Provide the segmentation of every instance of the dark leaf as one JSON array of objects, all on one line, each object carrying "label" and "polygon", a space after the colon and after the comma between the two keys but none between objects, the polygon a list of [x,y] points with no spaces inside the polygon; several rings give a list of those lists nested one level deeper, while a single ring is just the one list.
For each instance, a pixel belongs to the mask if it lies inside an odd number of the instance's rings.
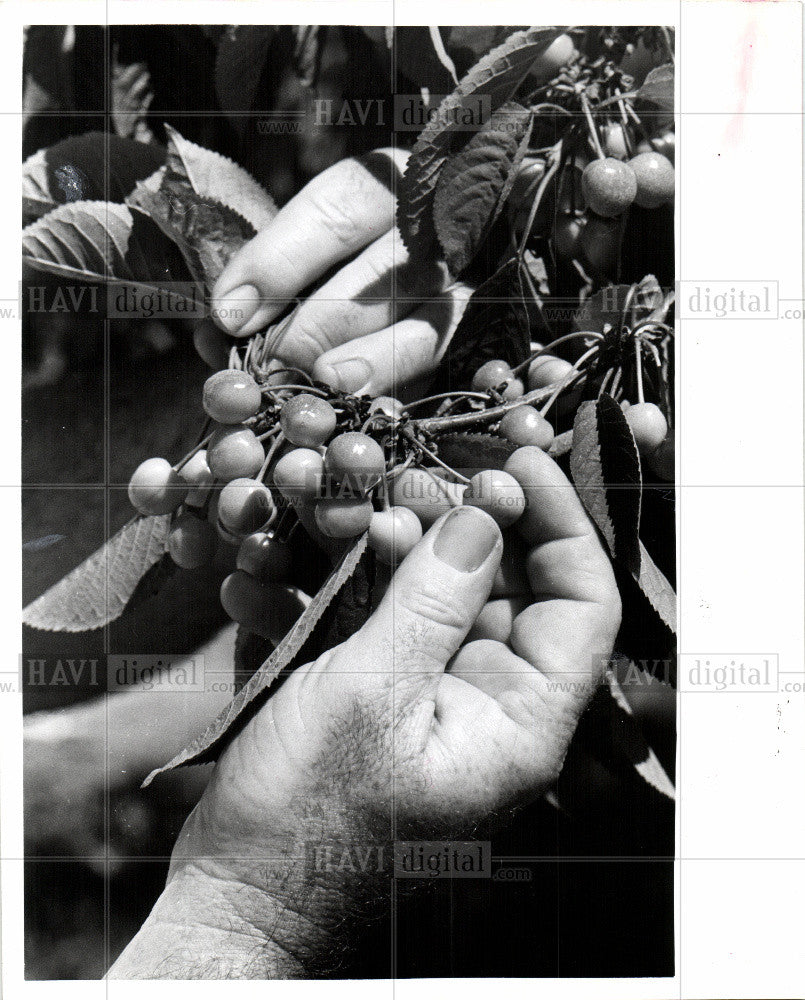
[{"label": "dark leaf", "polygon": [[652,135],[663,128],[672,126],[674,122],[674,68],[671,63],[652,69],[646,77],[635,98],[634,105],[640,116],[648,119],[646,123]]},{"label": "dark leaf", "polygon": [[670,799],[675,799],[675,788],[654,751],[648,743],[641,727],[635,718],[631,707],[614,673],[610,670],[606,675],[612,697],[612,736],[614,747],[629,763],[640,777],[656,790]]},{"label": "dark leaf", "polygon": [[621,325],[633,327],[663,308],[666,297],[653,275],[648,275],[641,280],[630,296],[630,290],[632,286],[623,284],[610,286],[599,290],[587,300],[574,316],[574,329],[604,332],[606,326],[619,330]]},{"label": "dark leaf", "polygon": [[518,30],[510,26],[452,26],[447,29],[447,49],[453,59],[456,69],[460,76],[464,76],[472,66],[494,47],[501,44],[507,36]]},{"label": "dark leaf", "polygon": [[449,158],[440,174],[434,197],[433,208],[434,226],[448,266],[454,275],[460,274],[471,261],[496,218],[510,192],[520,163],[525,153],[530,135],[531,115],[527,109],[513,102],[506,102],[491,118],[488,123],[457,152]]},{"label": "dark leaf", "polygon": [[474,373],[485,361],[500,358],[515,366],[528,358],[530,350],[530,331],[528,314],[518,259],[512,258],[474,292],[453,335],[435,375],[433,392],[437,392],[444,388],[468,385]]},{"label": "dark leaf", "polygon": [[219,40],[214,74],[215,78],[215,90],[221,110],[230,115],[234,126],[242,135],[251,121],[246,113],[259,110],[256,105],[260,90],[260,83],[266,64],[269,48],[277,28],[273,26],[259,25],[228,26]]},{"label": "dark leaf", "polygon": [[438,438],[438,449],[439,457],[454,469],[463,470],[502,469],[506,461],[518,446],[494,434],[478,433],[450,433]]},{"label": "dark leaf", "polygon": [[636,576],[640,571],[640,544],[638,535],[641,499],[641,480],[639,456],[628,422],[616,401],[604,393],[596,400],[582,403],[577,412],[574,424],[570,468],[574,484],[587,511],[602,533],[613,559]]},{"label": "dark leaf", "polygon": [[236,733],[252,713],[248,707],[256,708],[261,702],[254,702],[258,697],[265,694],[276,679],[293,661],[330,605],[355,572],[367,547],[369,537],[365,533],[346,551],[322,587],[300,617],[281,642],[230,703],[196,740],[165,765],[152,771],[142,784],[146,787],[158,774],[185,765],[215,761],[229,738],[234,726]]},{"label": "dark leaf", "polygon": [[677,633],[677,597],[674,589],[664,575],[656,565],[641,541],[640,546],[640,568],[636,579],[642,591],[664,623],[672,632]]},{"label": "dark leaf", "polygon": [[23,623],[33,628],[51,631],[80,632],[102,627],[120,616],[143,578],[165,553],[171,519],[170,515],[138,517],[129,522],[100,549],[23,610]]},{"label": "dark leaf", "polygon": [[439,174],[449,155],[468,138],[466,118],[468,112],[472,117],[472,128],[477,129],[484,121],[478,121],[478,107],[487,99],[489,103],[485,120],[510,99],[537,59],[552,43],[561,32],[553,28],[532,28],[511,34],[504,42],[481,59],[442,103],[415,143],[400,185],[398,208],[398,225],[406,246],[411,253],[426,254],[431,249],[436,237],[432,215],[432,205]]}]

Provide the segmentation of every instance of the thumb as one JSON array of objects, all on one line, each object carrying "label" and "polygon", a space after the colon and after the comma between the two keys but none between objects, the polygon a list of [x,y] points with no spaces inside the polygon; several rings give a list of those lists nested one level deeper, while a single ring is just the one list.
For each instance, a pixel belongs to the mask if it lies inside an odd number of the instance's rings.
[{"label": "thumb", "polygon": [[456,507],[438,520],[401,564],[379,606],[362,628],[343,646],[333,669],[348,669],[363,687],[374,680],[385,686],[402,679],[412,679],[411,687],[419,694],[441,676],[449,660],[460,646],[488,598],[501,559],[503,544],[500,529],[490,516],[476,507]]}]

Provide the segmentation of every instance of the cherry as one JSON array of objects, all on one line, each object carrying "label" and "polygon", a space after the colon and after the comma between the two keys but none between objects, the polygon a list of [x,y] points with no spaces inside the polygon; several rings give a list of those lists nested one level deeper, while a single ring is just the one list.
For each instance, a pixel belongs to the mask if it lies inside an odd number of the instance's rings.
[{"label": "cherry", "polygon": [[214,526],[207,521],[190,512],[185,512],[178,517],[172,527],[168,540],[168,551],[175,564],[186,569],[196,569],[210,563],[214,557],[218,546],[218,537]]},{"label": "cherry", "polygon": [[224,369],[210,376],[204,384],[202,401],[205,412],[216,422],[229,425],[240,423],[257,413],[261,409],[262,398],[260,389],[252,375],[247,372],[233,369]]},{"label": "cherry", "polygon": [[648,142],[644,140],[639,143],[637,147],[637,153],[652,152],[656,152],[666,157],[672,164],[675,163],[675,133],[671,130]]},{"label": "cherry", "polygon": [[315,517],[316,523],[323,534],[333,538],[346,538],[353,537],[362,533],[368,529],[373,515],[372,501],[358,498],[333,498],[322,500],[315,505]]},{"label": "cherry", "polygon": [[407,507],[393,506],[385,510],[374,512],[370,520],[368,542],[380,561],[389,565],[401,562],[422,537],[423,532],[421,522],[415,513]]},{"label": "cherry", "polygon": [[627,159],[628,155],[628,148],[624,129],[622,124],[618,123],[610,123],[605,126],[603,130],[602,141],[602,146],[607,157],[623,160]]},{"label": "cherry", "polygon": [[145,515],[160,515],[169,513],[178,508],[187,496],[188,486],[165,458],[150,458],[140,464],[131,477],[128,489],[129,500],[138,512]]},{"label": "cherry", "polygon": [[625,412],[626,419],[629,424],[641,455],[648,455],[662,443],[666,436],[668,428],[666,419],[658,406],[652,403],[643,402],[631,405]]},{"label": "cherry", "polygon": [[557,217],[553,231],[553,246],[558,258],[565,261],[572,260],[578,256],[578,250],[579,240],[586,223],[586,218],[564,214]]},{"label": "cherry", "polygon": [[537,57],[531,65],[529,73],[541,82],[548,82],[564,66],[574,57],[575,47],[572,37],[566,33],[557,37],[546,50]]},{"label": "cherry", "polygon": [[237,568],[249,574],[264,583],[281,581],[287,578],[291,570],[292,560],[291,550],[287,544],[278,540],[263,532],[256,532],[244,538],[237,555]]},{"label": "cherry", "polygon": [[670,434],[647,458],[647,463],[658,478],[668,482],[673,482],[675,478],[675,447],[673,434]]},{"label": "cherry", "polygon": [[466,488],[463,484],[450,483],[422,468],[409,468],[393,478],[389,483],[389,498],[392,505],[411,509],[426,530],[441,516],[460,504]]},{"label": "cherry", "polygon": [[192,506],[201,506],[206,500],[214,478],[207,462],[207,449],[201,449],[192,456],[179,471],[179,477],[191,487],[186,498],[185,503]]},{"label": "cherry", "polygon": [[304,610],[304,606],[296,593],[291,588],[275,585],[268,587],[263,585],[254,577],[242,570],[236,570],[223,581],[220,592],[221,604],[230,618],[252,631],[274,641],[278,638],[277,632],[284,633],[290,622],[294,621]]},{"label": "cherry", "polygon": [[472,477],[463,497],[463,504],[477,507],[485,511],[503,528],[508,527],[516,522],[524,513],[526,502],[522,488],[515,478],[508,473],[498,470],[484,470]]},{"label": "cherry", "polygon": [[297,448],[287,452],[277,461],[272,474],[274,484],[282,495],[291,502],[298,501],[311,500],[317,496],[321,484],[323,468],[323,460],[318,451],[306,448]]},{"label": "cherry", "polygon": [[335,410],[327,400],[309,393],[301,393],[289,399],[283,404],[280,415],[280,422],[283,433],[292,444],[309,448],[315,448],[324,444],[336,429],[337,417]]},{"label": "cherry", "polygon": [[265,459],[265,453],[262,445],[252,430],[243,426],[220,426],[213,434],[207,448],[207,460],[211,471],[215,478],[225,483],[238,478],[250,478],[257,474]]},{"label": "cherry", "polygon": [[673,164],[664,156],[656,152],[644,152],[638,154],[629,161],[629,166],[633,169],[637,182],[637,190],[634,202],[644,208],[653,209],[673,199],[675,188],[675,176]]},{"label": "cherry", "polygon": [[242,536],[257,530],[267,522],[274,510],[274,503],[269,489],[260,481],[248,478],[239,478],[229,482],[222,490],[218,502],[218,518],[223,527],[233,534]]},{"label": "cherry", "polygon": [[620,215],[634,202],[637,191],[637,181],[633,170],[630,165],[610,157],[594,160],[586,167],[582,175],[582,189],[585,200],[589,208],[598,215],[608,218]]},{"label": "cherry", "polygon": [[346,432],[335,437],[328,446],[324,458],[324,470],[336,484],[343,485],[356,492],[366,492],[377,484],[385,471],[385,458],[383,450],[375,440],[367,435],[359,432]]},{"label": "cherry", "polygon": [[513,443],[521,446],[532,445],[547,451],[554,439],[554,430],[549,421],[539,413],[538,409],[528,405],[521,405],[509,411],[501,420],[499,427],[499,435]]},{"label": "cherry", "polygon": [[607,218],[597,215],[591,214],[579,238],[580,262],[584,268],[601,281],[615,280],[617,274],[619,261],[622,230],[622,220],[618,218]]},{"label": "cherry", "polygon": [[511,366],[506,362],[500,359],[495,359],[485,363],[475,372],[471,384],[471,390],[480,392],[495,388],[505,382],[514,378]]},{"label": "cherry", "polygon": [[528,382],[529,390],[547,388],[566,378],[572,370],[573,366],[569,362],[549,354],[543,354],[534,359],[529,366],[528,375]]}]

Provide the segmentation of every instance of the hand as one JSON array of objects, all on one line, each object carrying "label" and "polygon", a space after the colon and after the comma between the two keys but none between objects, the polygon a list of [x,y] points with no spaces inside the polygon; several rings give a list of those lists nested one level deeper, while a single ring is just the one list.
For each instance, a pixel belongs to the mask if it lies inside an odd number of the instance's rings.
[{"label": "hand", "polygon": [[360,160],[345,159],[318,175],[277,214],[270,224],[235,255],[213,287],[212,312],[222,329],[238,337],[250,336],[272,322],[299,293],[344,261],[348,262],[315,289],[286,322],[277,327],[272,355],[343,391],[376,395],[391,392],[397,396],[404,386],[434,370],[459,321],[471,291],[464,284],[453,284],[445,265],[431,261],[411,261],[395,226],[396,190],[407,156],[399,150],[380,150]]},{"label": "hand", "polygon": [[[313,873],[305,864],[306,845],[329,842],[386,845],[394,839],[467,837],[495,815],[539,796],[555,782],[580,715],[601,678],[620,621],[620,603],[610,563],[575,492],[556,464],[538,448],[523,448],[506,466],[524,488],[528,504],[515,535],[503,540],[496,524],[483,511],[460,506],[436,523],[404,561],[374,614],[352,638],[294,672],[229,745],[176,845],[166,890],[146,924],[110,975],[133,978],[155,974],[185,976],[212,948],[218,964],[204,966],[209,977],[305,976],[325,965],[378,888],[363,896],[366,885],[356,872]],[[464,639],[485,618],[490,638]],[[500,631],[508,613],[508,639]]]}]

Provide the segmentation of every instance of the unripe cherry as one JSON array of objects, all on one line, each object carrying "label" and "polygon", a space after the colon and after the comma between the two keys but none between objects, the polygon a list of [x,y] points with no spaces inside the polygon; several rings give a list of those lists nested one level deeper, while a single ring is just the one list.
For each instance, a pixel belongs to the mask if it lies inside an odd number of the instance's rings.
[{"label": "unripe cherry", "polygon": [[389,481],[389,501],[394,506],[401,506],[413,511],[420,521],[424,529],[428,529],[444,514],[461,505],[466,486],[462,484],[448,482],[422,468],[409,468]]},{"label": "unripe cherry", "polygon": [[629,163],[635,174],[637,185],[635,203],[644,208],[653,209],[673,199],[675,188],[675,174],[673,164],[664,156],[656,152],[643,152],[632,158]]},{"label": "unripe cherry", "polygon": [[205,382],[202,401],[205,412],[215,421],[222,424],[238,424],[256,414],[260,409],[262,401],[261,391],[254,378],[249,372],[232,369],[224,369],[213,374]]},{"label": "unripe cherry", "polygon": [[223,581],[220,593],[221,604],[231,619],[256,633],[274,641],[283,635],[304,610],[304,606],[298,596],[291,588],[277,585],[265,586],[254,577],[241,570],[236,570]]},{"label": "unripe cherry", "polygon": [[552,425],[535,407],[523,404],[509,411],[501,420],[499,427],[499,435],[518,446],[533,445],[547,451],[554,439],[554,430]]},{"label": "unripe cherry", "polygon": [[582,190],[586,203],[591,210],[602,217],[610,218],[620,215],[634,202],[637,191],[637,181],[633,170],[630,165],[610,157],[594,160],[586,167],[582,175]]},{"label": "unripe cherry", "polygon": [[472,477],[463,497],[464,504],[477,507],[489,514],[501,528],[509,527],[521,517],[525,509],[526,503],[525,496],[521,486],[513,476],[500,470],[484,470]]},{"label": "unripe cherry", "polygon": [[385,471],[385,458],[383,450],[375,440],[367,435],[359,432],[346,432],[335,437],[328,446],[324,458],[324,471],[336,484],[343,485],[356,492],[365,492],[377,485]]},{"label": "unripe cherry", "polygon": [[665,439],[668,430],[666,418],[658,406],[649,402],[644,402],[631,405],[625,412],[626,419],[629,424],[639,451],[644,456],[648,455],[659,447]]},{"label": "unripe cherry", "polygon": [[206,500],[214,478],[207,462],[207,449],[201,449],[190,458],[178,472],[180,477],[190,488],[186,498],[185,503],[192,506],[201,506]]},{"label": "unripe cherry", "polygon": [[368,542],[380,561],[387,564],[400,563],[422,537],[423,531],[421,523],[416,514],[407,507],[393,506],[385,510],[374,512],[370,520]]},{"label": "unripe cherry", "polygon": [[337,418],[335,410],[328,401],[310,393],[301,393],[290,398],[283,404],[280,414],[280,422],[283,433],[291,443],[302,447],[315,448],[325,443],[331,436],[336,428]]},{"label": "unripe cherry", "polygon": [[555,385],[566,378],[572,370],[573,366],[565,360],[551,355],[545,354],[539,356],[532,361],[528,371],[528,386],[531,391]]},{"label": "unripe cherry", "polygon": [[171,512],[180,506],[187,496],[188,488],[179,475],[165,458],[150,458],[140,464],[131,477],[128,489],[129,500],[138,512],[145,515],[163,515]]},{"label": "unripe cherry", "polygon": [[218,517],[222,525],[233,534],[242,536],[258,530],[268,521],[274,511],[274,503],[269,489],[260,481],[248,478],[239,478],[229,482],[221,492],[218,503]]},{"label": "unripe cherry", "polygon": [[175,564],[186,569],[195,569],[209,564],[214,557],[218,547],[218,536],[214,526],[209,521],[189,512],[185,512],[178,517],[172,526],[168,541],[168,551]]},{"label": "unripe cherry", "polygon": [[208,464],[215,478],[225,483],[237,478],[253,478],[260,469],[265,459],[264,447],[250,428],[236,426],[222,426],[215,430],[207,448],[207,458]]},{"label": "unripe cherry", "polygon": [[308,448],[296,448],[282,455],[273,468],[272,475],[274,484],[282,495],[290,502],[312,500],[318,495],[322,479],[323,467],[323,459],[319,452]]},{"label": "unripe cherry", "polygon": [[287,579],[291,569],[292,561],[291,549],[287,544],[278,540],[263,532],[256,532],[244,538],[237,555],[237,568],[248,573],[262,583],[276,582]]},{"label": "unripe cherry", "polygon": [[317,502],[315,509],[315,521],[322,533],[333,538],[348,538],[361,534],[369,528],[373,512],[371,501],[358,498],[329,498]]}]

